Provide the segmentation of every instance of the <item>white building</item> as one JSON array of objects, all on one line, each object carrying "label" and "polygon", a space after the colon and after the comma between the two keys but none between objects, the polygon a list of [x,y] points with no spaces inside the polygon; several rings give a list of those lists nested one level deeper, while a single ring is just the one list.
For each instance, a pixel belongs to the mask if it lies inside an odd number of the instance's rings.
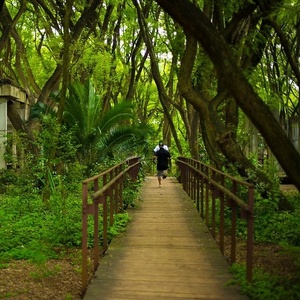
[{"label": "white building", "polygon": [[7,113],[7,105],[8,101],[13,101],[16,109],[17,109],[22,120],[27,120],[29,113],[29,101],[26,92],[20,88],[15,86],[8,81],[10,80],[1,80],[0,83],[0,169],[7,168],[7,164],[3,156],[5,153],[7,138],[7,134],[13,132],[14,128],[8,118]]}]

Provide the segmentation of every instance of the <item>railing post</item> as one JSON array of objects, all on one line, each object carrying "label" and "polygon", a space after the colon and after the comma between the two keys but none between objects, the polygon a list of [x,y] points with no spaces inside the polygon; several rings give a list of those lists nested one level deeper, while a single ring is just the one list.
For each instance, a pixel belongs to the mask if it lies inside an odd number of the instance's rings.
[{"label": "railing post", "polygon": [[[224,194],[222,191],[220,194],[220,223],[219,230],[220,248],[220,249],[223,255],[224,253],[224,236],[225,218],[225,199]],[[220,182],[223,187],[225,182],[224,178],[224,175],[221,175],[221,179]]]},{"label": "railing post", "polygon": [[[201,184],[200,193],[201,209],[200,214],[202,219],[204,219],[204,186],[205,180],[203,176],[202,174],[201,176]],[[200,169],[201,173],[201,175],[204,171],[203,169],[204,167],[202,164]]]},{"label": "railing post", "polygon": [[[122,190],[123,192],[122,185],[122,179],[121,179],[117,181],[118,189],[118,199],[117,197],[118,208],[117,213],[120,213],[122,210]],[[120,166],[118,174],[119,173],[122,171],[122,166]]]},{"label": "railing post", "polygon": [[[139,170],[139,166],[137,164],[135,167],[130,169],[129,173],[131,178],[131,180],[136,180],[138,177]],[[128,165],[130,166],[136,164],[139,160],[141,158],[137,157],[134,157],[136,158],[129,159],[127,162]]]},{"label": "railing post", "polygon": [[[114,215],[115,207],[114,194],[114,190],[112,187],[109,191],[109,200],[110,210],[109,208],[110,212],[110,226],[113,226],[114,222]],[[110,174],[110,181],[113,177],[113,171],[112,171],[108,174]]]},{"label": "railing post", "polygon": [[[200,194],[199,196],[200,190],[200,176],[198,172],[196,175],[196,203],[197,211],[200,212],[200,203],[199,205],[200,198]],[[197,162],[196,167],[198,171],[199,169],[199,162]]]},{"label": "railing post", "polygon": [[247,280],[252,283],[253,263],[253,254],[254,234],[254,217],[253,213],[254,207],[254,189],[252,186],[248,188],[248,204],[250,213],[248,215],[247,241]]},{"label": "railing post", "polygon": [[103,210],[103,250],[106,251],[108,247],[108,229],[107,212],[107,196],[105,195],[102,196]]},{"label": "railing post", "polygon": [[[191,181],[191,197],[194,201],[195,203],[196,196],[195,198],[196,192],[196,174],[194,170],[190,170],[192,171],[191,174],[192,172]],[[195,161],[193,160],[191,160],[191,163],[194,168],[195,166]]]},{"label": "railing post", "polygon": [[[106,193],[100,198],[102,198],[103,210],[103,217],[102,215],[103,221],[102,225],[103,227],[103,247],[104,251],[107,249],[108,245],[108,239],[107,235],[108,229],[107,210],[108,212],[107,203],[107,197]],[[107,183],[107,175],[106,173],[103,177],[103,185],[104,187]]]},{"label": "railing post", "polygon": [[182,182],[183,189],[187,192],[187,167],[183,164],[179,165],[181,166]]},{"label": "railing post", "polygon": [[[205,199],[205,218],[206,226],[209,227],[209,203],[210,187],[209,181],[210,180],[206,179],[206,185],[205,192],[206,190]],[[205,169],[205,173],[207,177],[209,176],[209,172],[207,166]]]},{"label": "railing post", "polygon": [[87,213],[88,205],[88,187],[86,182],[82,183],[82,273],[82,293],[84,293],[87,287],[87,276],[88,278],[87,271],[87,260],[88,254],[87,256],[88,250],[88,229],[87,231],[88,223],[88,211]]},{"label": "railing post", "polygon": [[[211,187],[212,193],[211,192],[212,197],[211,218],[211,232],[214,239],[215,239],[216,235],[216,211],[215,213],[216,207],[216,187],[212,185]],[[214,169],[211,174],[212,179],[215,180],[216,180],[216,175]]]},{"label": "railing post", "polygon": [[[98,265],[99,259],[99,242],[98,238],[99,224],[99,213],[98,211],[99,199],[94,199],[93,203],[93,207],[94,227],[94,238],[93,255],[94,267],[94,271],[96,271]],[[99,187],[98,177],[94,181],[94,192],[98,191]]]},{"label": "railing post", "polygon": [[[232,219],[231,238],[231,264],[235,263],[236,259],[236,233],[237,215],[237,206],[235,202],[230,199],[232,211],[231,216],[232,214]],[[235,181],[233,181],[232,192],[235,196],[237,193],[237,182]]]},{"label": "railing post", "polygon": [[[187,178],[187,192],[190,197],[191,193],[191,172],[190,168],[187,168],[186,171],[188,175]],[[188,163],[190,164],[190,159],[188,159]]]},{"label": "railing post", "polygon": [[[121,210],[120,209],[121,196],[122,190],[122,183],[119,179],[116,183],[117,183],[117,192],[118,190],[117,195],[117,212],[118,214]],[[124,166],[120,166],[118,170],[118,174],[119,173],[122,171],[122,167]]]}]

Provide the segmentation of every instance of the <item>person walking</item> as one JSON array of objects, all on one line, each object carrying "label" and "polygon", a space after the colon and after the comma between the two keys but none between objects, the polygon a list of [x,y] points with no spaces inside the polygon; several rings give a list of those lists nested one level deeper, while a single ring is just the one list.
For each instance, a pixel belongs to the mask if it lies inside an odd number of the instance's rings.
[{"label": "person walking", "polygon": [[159,144],[159,150],[155,152],[154,153],[154,157],[153,157],[156,161],[157,172],[157,176],[159,185],[160,188],[161,186],[161,181],[162,177],[164,179],[167,177],[166,173],[168,169],[171,158],[170,152],[164,148],[164,145],[161,141]]}]

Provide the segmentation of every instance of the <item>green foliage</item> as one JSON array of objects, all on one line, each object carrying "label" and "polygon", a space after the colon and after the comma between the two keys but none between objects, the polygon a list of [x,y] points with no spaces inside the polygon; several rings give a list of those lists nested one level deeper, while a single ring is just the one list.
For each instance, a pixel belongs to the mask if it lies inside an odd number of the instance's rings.
[{"label": "green foliage", "polygon": [[101,83],[108,81],[109,79],[110,70],[112,62],[112,56],[109,52],[104,49],[105,45],[104,45],[102,40],[98,39],[99,40],[89,41],[84,44],[80,43],[79,42],[77,46],[79,51],[82,52],[82,56],[78,63],[75,67],[75,76],[74,80],[81,80],[76,76],[78,73],[78,77],[81,77],[81,74],[87,74],[91,78],[96,78],[96,87],[100,94],[104,93],[106,92],[102,89],[106,88]]},{"label": "green foliage", "polygon": [[136,205],[136,201],[137,201],[139,197],[140,189],[142,181],[143,174],[139,174],[139,176],[138,180],[132,182],[129,177],[125,180],[125,187],[123,190],[123,207],[125,210],[129,207],[135,207]]},{"label": "green foliage", "polygon": [[[35,112],[34,118],[38,120],[39,124],[38,129],[34,131],[36,139],[36,148],[39,153],[33,154],[29,149],[31,142],[21,136],[11,136],[12,141],[16,144],[18,151],[21,155],[11,158],[11,163],[18,167],[18,171],[12,170],[2,170],[0,174],[1,176],[0,181],[7,192],[12,192],[18,194],[41,194],[45,185],[45,179],[47,175],[50,180],[50,185],[52,193],[57,192],[66,192],[67,187],[71,190],[78,189],[78,184],[84,175],[85,166],[79,164],[76,158],[77,147],[74,141],[74,137],[72,131],[67,131],[66,127],[59,127],[53,115]],[[53,149],[56,149],[56,155],[49,162]],[[50,168],[51,164],[53,167],[52,171]]]},{"label": "green foliage", "polygon": [[56,257],[55,249],[59,247],[79,246],[81,242],[81,201],[73,197],[58,201],[52,198],[50,202],[50,206],[47,210],[42,201],[40,196],[27,195],[22,197],[2,195],[0,203],[0,212],[2,219],[0,226],[0,257],[3,259],[29,259],[35,262],[43,262],[50,258]]},{"label": "green foliage", "polygon": [[60,272],[61,272],[61,267],[59,266],[54,266],[54,268],[50,268],[44,263],[40,263],[42,264],[37,264],[37,268],[36,271],[30,273],[30,276],[35,279],[39,280],[40,279],[47,278],[53,276],[54,276]]},{"label": "green foliage", "polygon": [[282,299],[296,300],[300,298],[300,283],[296,284],[288,279],[284,279],[276,276],[273,276],[258,269],[254,269],[253,280],[251,284],[248,283],[245,276],[246,273],[245,266],[234,264],[231,266],[231,270],[235,277],[231,284],[238,284],[241,288],[243,294],[247,295],[250,299],[257,300],[284,300]]},{"label": "green foliage", "polygon": [[120,213],[115,215],[114,220],[114,225],[109,227],[108,230],[108,240],[111,241],[113,237],[117,236],[118,235],[124,231],[128,223],[131,219],[127,212],[123,212],[125,213]]},{"label": "green foliage", "polygon": [[33,104],[30,109],[29,120],[42,120],[43,116],[50,115],[54,118],[56,114],[54,109],[50,106],[46,104],[41,102],[36,102],[38,103]]},{"label": "green foliage", "polygon": [[104,109],[102,101],[96,92],[92,83],[88,80],[85,84],[75,83],[70,86],[68,100],[67,98],[64,114],[64,121],[68,128],[72,130],[78,146],[77,156],[82,163],[90,168],[108,158],[112,159],[116,157],[119,160],[125,159],[126,156],[131,156],[140,147],[146,144],[147,138],[151,131],[151,127],[142,123],[135,123],[133,109],[133,105],[128,101],[121,102],[108,109]]},{"label": "green foliage", "polygon": [[[300,228],[299,224],[300,216],[300,197],[297,193],[293,193],[287,196],[289,202],[293,205],[294,209],[293,211],[288,211],[278,210],[278,198],[263,198],[258,190],[255,193],[254,216],[254,226],[255,242],[265,242],[286,244],[287,245],[300,246]],[[237,236],[242,239],[246,239],[247,233],[247,225],[245,220],[241,218],[240,212],[238,208],[237,231]],[[231,210],[229,207],[225,207],[225,229],[230,235],[231,227]],[[219,221],[219,201],[216,202],[217,224]]]},{"label": "green foliage", "polygon": [[[14,259],[26,259],[42,265],[50,258],[57,258],[58,253],[63,253],[62,249],[77,248],[81,247],[82,212],[81,187],[80,183],[84,177],[83,172],[84,168],[75,160],[76,149],[73,145],[72,135],[62,127],[60,133],[60,138],[57,144],[57,155],[54,159],[55,169],[51,172],[47,165],[47,158],[50,154],[53,141],[51,134],[57,130],[57,125],[51,115],[37,113],[37,117],[43,129],[37,132],[37,136],[41,150],[39,156],[35,157],[28,154],[24,163],[18,172],[14,170],[1,170],[0,179],[3,194],[0,194],[0,255],[1,267],[5,267],[5,262]],[[125,213],[115,217],[114,225],[109,230],[110,239],[124,229],[130,217]],[[131,186],[128,181],[128,187],[124,192],[124,204],[133,206],[138,189],[138,183]],[[48,202],[44,203],[42,196],[42,191],[46,172],[49,172],[52,191]],[[93,218],[89,215],[88,222],[88,234],[89,246],[93,245]],[[106,169],[116,162],[113,160],[107,160],[101,165],[96,165],[94,171]],[[99,237],[102,241],[102,216],[99,215]],[[34,276],[46,276],[46,274],[35,274]],[[61,159],[64,164],[61,166]],[[134,191],[130,191],[131,187]]]},{"label": "green foliage", "polygon": [[[298,203],[297,207],[295,203],[295,209],[293,212],[283,211],[279,211],[275,208],[277,207],[276,202],[272,199],[261,199],[260,201],[256,201],[255,208],[255,239],[258,241],[263,241],[279,243],[283,243],[293,245],[300,246],[300,229],[299,225],[300,215],[300,208]],[[299,202],[299,196],[297,196]]]},{"label": "green foliage", "polygon": [[[0,261],[2,266],[5,267],[5,262],[14,259],[24,259],[33,261],[35,263],[42,264],[51,258],[57,258],[63,249],[74,248],[79,248],[81,245],[81,234],[82,222],[81,218],[82,210],[81,198],[77,196],[70,193],[66,198],[61,198],[60,194],[56,194],[50,198],[49,204],[46,209],[40,195],[28,195],[21,197],[11,196],[2,194],[0,200],[0,215],[1,219],[0,230]],[[130,219],[128,214],[125,212],[114,216],[114,225],[109,228],[109,239],[123,231]],[[89,215],[88,224],[89,247],[93,245],[93,218]],[[99,219],[99,237],[102,241],[102,218],[100,214]],[[133,198],[127,198],[131,205],[135,202]],[[125,194],[130,195],[129,190]]]},{"label": "green foliage", "polygon": [[[287,195],[288,199],[295,209],[292,212],[288,211],[278,211],[278,199],[270,198],[262,198],[259,192],[255,193],[255,203],[254,230],[256,243],[265,243],[278,244],[282,245],[284,253],[282,255],[294,256],[295,264],[299,268],[299,272],[298,276],[300,276],[300,262],[299,258],[300,234],[300,228],[299,224],[300,216],[300,194],[294,192]],[[231,269],[235,276],[235,280],[231,284],[237,284],[242,287],[242,292],[252,299],[260,300],[271,299],[288,299],[295,300],[300,298],[300,291],[299,278],[285,278],[281,276],[273,276],[265,272],[258,268],[254,270],[253,283],[249,284],[246,279],[246,275],[245,265],[233,264]],[[246,239],[247,234],[246,227],[246,221],[238,217],[237,224],[237,236],[241,239]],[[226,217],[225,222],[225,231],[230,235],[231,228],[230,221],[231,210],[227,208],[225,212]]]}]

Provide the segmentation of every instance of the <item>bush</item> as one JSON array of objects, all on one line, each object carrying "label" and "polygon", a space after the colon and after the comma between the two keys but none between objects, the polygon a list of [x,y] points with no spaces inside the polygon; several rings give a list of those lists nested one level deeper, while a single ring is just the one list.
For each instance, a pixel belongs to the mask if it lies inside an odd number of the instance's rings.
[{"label": "bush", "polygon": [[231,272],[235,275],[235,279],[230,284],[238,284],[241,288],[242,293],[246,295],[251,299],[256,300],[280,300],[284,299],[295,300],[300,299],[300,285],[292,283],[289,279],[284,279],[284,283],[281,277],[273,276],[258,269],[254,269],[253,280],[251,284],[247,282],[245,275],[246,273],[245,266],[237,264],[233,264],[231,267]]}]

